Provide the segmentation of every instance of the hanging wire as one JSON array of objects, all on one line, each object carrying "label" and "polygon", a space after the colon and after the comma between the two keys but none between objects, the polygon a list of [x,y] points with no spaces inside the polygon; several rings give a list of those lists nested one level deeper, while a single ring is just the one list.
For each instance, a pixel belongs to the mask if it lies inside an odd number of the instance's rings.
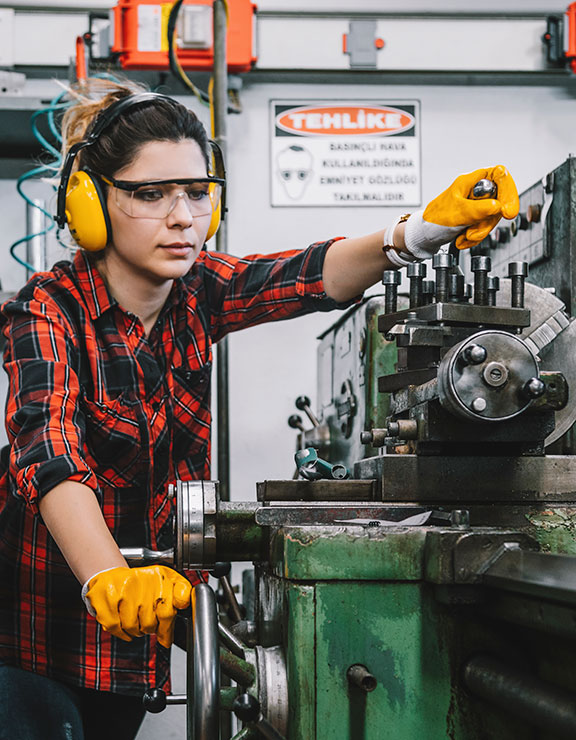
[{"label": "hanging wire", "polygon": [[[50,164],[43,164],[30,170],[19,177],[16,184],[16,188],[18,193],[28,205],[39,210],[48,221],[46,227],[40,231],[32,234],[28,234],[12,243],[8,249],[13,259],[28,270],[34,272],[36,268],[20,257],[16,252],[17,247],[46,234],[55,228],[52,214],[28,196],[23,189],[25,183],[34,178],[41,179],[42,175],[53,176],[58,169],[61,159],[61,152],[48,141],[38,128],[38,123],[41,116],[46,116],[49,128],[58,143],[61,142],[61,137],[57,129],[54,119],[54,114],[69,107],[70,102],[62,103],[62,99],[67,93],[66,89],[51,100],[48,106],[33,113],[31,117],[31,127],[34,136],[41,146],[53,156],[55,161]],[[52,190],[56,191],[56,186],[51,183]],[[60,241],[58,236],[57,241],[63,246],[67,246]]]},{"label": "hanging wire", "polygon": [[179,12],[184,0],[177,0],[170,11],[167,26],[167,36],[170,68],[174,75],[183,82],[184,85],[198,98],[202,104],[209,105],[209,97],[206,92],[199,89],[190,79],[184,71],[177,56],[176,49],[176,26]]},{"label": "hanging wire", "polygon": [[[176,50],[176,27],[179,12],[184,0],[177,0],[172,7],[169,15],[167,27],[167,35],[169,64],[172,72],[198,99],[203,105],[212,106],[210,91],[207,93],[196,86],[188,76],[184,70],[178,58]],[[228,113],[241,113],[240,106],[228,105]],[[229,21],[229,7],[226,0],[222,0],[225,10],[227,22]]]}]

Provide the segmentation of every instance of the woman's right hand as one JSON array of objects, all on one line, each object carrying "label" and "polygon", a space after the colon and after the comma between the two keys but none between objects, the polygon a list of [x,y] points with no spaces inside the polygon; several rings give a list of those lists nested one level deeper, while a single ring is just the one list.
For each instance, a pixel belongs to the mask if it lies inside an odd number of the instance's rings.
[{"label": "woman's right hand", "polygon": [[168,648],[172,645],[173,638],[174,620],[178,609],[186,609],[190,604],[192,586],[189,581],[170,568],[160,565],[133,568],[117,567],[98,573],[90,578],[83,587],[82,595],[90,614],[95,617],[103,629],[123,640],[130,642],[131,638],[156,633],[159,643]]}]

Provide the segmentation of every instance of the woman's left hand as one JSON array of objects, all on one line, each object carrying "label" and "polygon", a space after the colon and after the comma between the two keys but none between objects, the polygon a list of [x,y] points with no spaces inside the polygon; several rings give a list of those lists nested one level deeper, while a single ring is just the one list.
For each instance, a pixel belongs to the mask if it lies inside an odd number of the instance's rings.
[{"label": "woman's left hand", "polygon": [[[458,249],[466,249],[481,242],[497,224],[501,218],[512,219],[517,216],[519,209],[519,201],[517,189],[513,179],[504,166],[497,166],[481,169],[461,175],[442,193],[429,203],[425,210],[412,214],[406,223],[404,235],[405,249],[418,259],[430,258],[443,245],[455,239]],[[470,198],[474,185],[483,178],[493,181],[497,187],[496,198],[476,199]]]}]

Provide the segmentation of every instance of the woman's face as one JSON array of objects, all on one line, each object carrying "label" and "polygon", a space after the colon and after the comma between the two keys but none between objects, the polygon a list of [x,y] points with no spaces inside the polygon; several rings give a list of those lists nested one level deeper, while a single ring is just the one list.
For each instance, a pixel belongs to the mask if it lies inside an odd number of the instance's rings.
[{"label": "woman's face", "polygon": [[[173,197],[173,209],[163,218],[132,217],[119,207],[120,200],[114,187],[108,187],[107,203],[112,230],[112,238],[105,251],[104,260],[107,269],[122,270],[122,276],[138,275],[157,285],[184,275],[189,271],[204,244],[212,214],[193,215],[185,197]],[[175,180],[189,178],[202,178],[207,176],[206,162],[199,146],[194,140],[183,140],[178,142],[156,141],[143,145],[134,161],[125,168],[114,173],[115,180],[134,181]],[[184,188],[174,187],[174,195]]]}]

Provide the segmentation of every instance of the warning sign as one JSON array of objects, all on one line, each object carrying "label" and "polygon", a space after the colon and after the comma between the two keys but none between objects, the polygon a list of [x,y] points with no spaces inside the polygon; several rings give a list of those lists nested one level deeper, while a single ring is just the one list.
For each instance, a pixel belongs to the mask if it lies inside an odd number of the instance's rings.
[{"label": "warning sign", "polygon": [[421,202],[421,182],[419,101],[356,101],[344,102],[340,100],[315,102],[271,101],[272,135],[271,168],[271,205],[276,206],[418,206]]}]

